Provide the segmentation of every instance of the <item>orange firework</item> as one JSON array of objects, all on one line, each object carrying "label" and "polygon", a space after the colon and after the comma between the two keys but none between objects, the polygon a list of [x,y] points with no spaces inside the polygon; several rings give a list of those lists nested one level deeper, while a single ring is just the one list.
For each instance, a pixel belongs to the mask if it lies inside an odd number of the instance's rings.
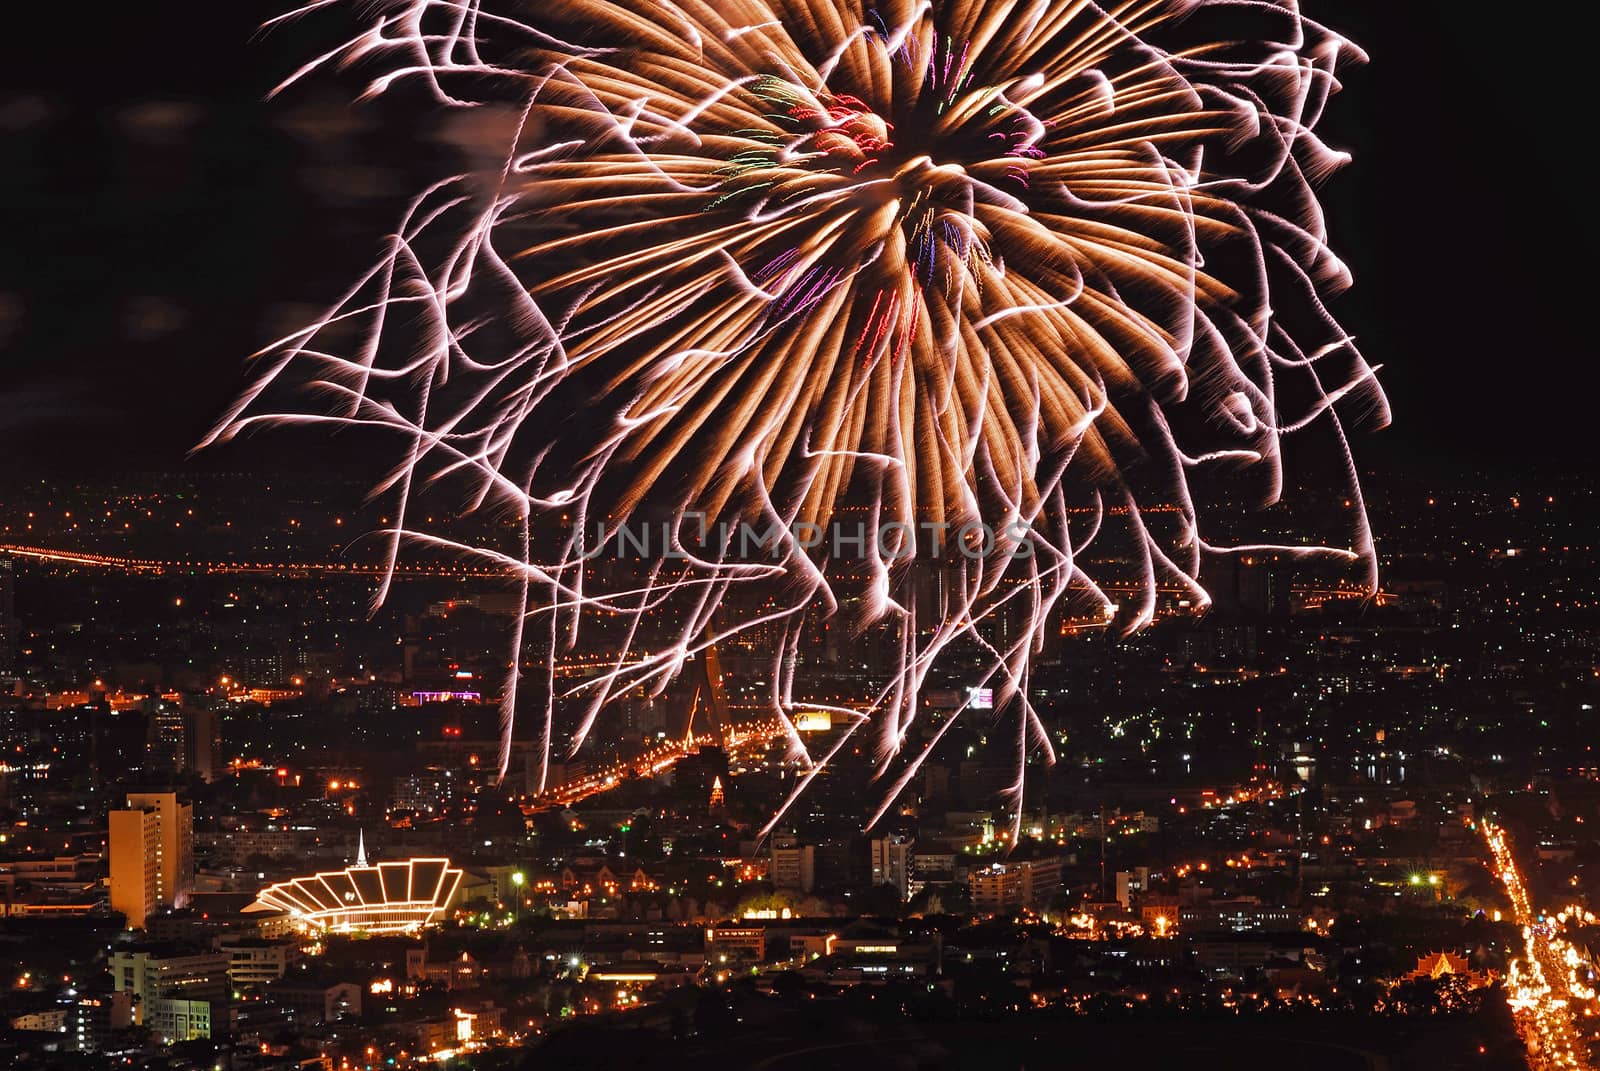
[{"label": "orange firework", "polygon": [[[324,317],[267,350],[266,367],[213,437],[262,421],[330,421],[395,428],[406,437],[392,483],[403,504],[390,544],[449,542],[411,523],[404,508],[426,481],[452,475],[522,520],[525,553],[489,556],[521,580],[528,604],[515,641],[542,651],[538,698],[547,748],[570,707],[574,749],[612,699],[641,686],[662,689],[697,652],[736,635],[772,654],[767,706],[787,726],[794,756],[813,774],[862,726],[875,725],[891,800],[954,719],[900,761],[922,691],[957,640],[986,654],[982,685],[1016,718],[1018,762],[1051,746],[1024,683],[1052,613],[1133,630],[1153,620],[1162,584],[1202,608],[1204,557],[1264,548],[1356,562],[1374,587],[1373,551],[1344,437],[1348,409],[1384,416],[1374,374],[1322,303],[1348,276],[1327,245],[1312,184],[1343,161],[1312,133],[1353,46],[1303,17],[1292,0],[850,2],[846,0],[407,1],[380,7],[366,32],[295,72],[292,82],[330,64],[377,64],[373,93],[417,81],[445,108],[500,106],[508,117],[495,172],[447,178],[418,197],[384,259]],[[1353,524],[1330,546],[1306,537],[1208,542],[1202,521],[1246,478],[1268,502],[1283,493],[1285,441],[1304,431],[1344,460]],[[790,717],[807,697],[801,636],[817,615],[894,633],[898,650],[872,696],[837,708],[847,727],[821,759],[808,754]],[[597,614],[629,621],[606,668],[563,691],[558,666],[584,649],[584,620]],[[598,560],[665,518],[655,560],[620,583]],[[280,407],[276,386],[311,383],[328,408]],[[514,667],[504,710],[507,739],[522,680]],[[917,592],[937,575],[941,596],[919,613]]]}]

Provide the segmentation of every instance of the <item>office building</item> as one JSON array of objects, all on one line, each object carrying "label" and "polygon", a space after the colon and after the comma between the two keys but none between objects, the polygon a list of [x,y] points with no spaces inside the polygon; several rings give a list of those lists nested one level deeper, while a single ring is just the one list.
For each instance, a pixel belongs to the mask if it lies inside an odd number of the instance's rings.
[{"label": "office building", "polygon": [[229,992],[230,955],[226,952],[205,952],[172,946],[147,946],[113,951],[108,964],[115,992],[132,994],[135,1022],[148,1027],[154,1035],[168,1042],[210,1037],[213,1005],[220,1004]]},{"label": "office building", "polygon": [[190,804],[180,802],[176,793],[129,793],[127,809],[111,811],[109,832],[111,907],[125,915],[129,929],[143,929],[146,919],[161,907],[184,907],[193,884],[193,812]]}]

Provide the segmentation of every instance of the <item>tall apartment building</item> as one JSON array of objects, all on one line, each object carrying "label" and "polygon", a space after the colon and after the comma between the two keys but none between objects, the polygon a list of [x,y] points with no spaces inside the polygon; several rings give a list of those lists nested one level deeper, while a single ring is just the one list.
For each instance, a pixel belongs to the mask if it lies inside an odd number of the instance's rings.
[{"label": "tall apartment building", "polygon": [[973,911],[980,913],[995,912],[1006,908],[1019,906],[1043,909],[1061,888],[1062,861],[1057,857],[1037,860],[996,863],[969,873],[969,886]]},{"label": "tall apartment building", "polygon": [[225,772],[220,729],[221,719],[217,711],[190,706],[184,710],[185,735],[184,769],[208,783],[212,782]]},{"label": "tall apartment building", "polygon": [[769,878],[775,889],[808,893],[815,888],[815,846],[790,843],[782,846],[774,844],[770,852]]},{"label": "tall apartment building", "polygon": [[180,802],[175,792],[129,793],[126,809],[110,812],[110,897],[112,909],[125,915],[129,929],[143,929],[147,918],[161,907],[183,907],[193,886],[193,806]]},{"label": "tall apartment building", "polygon": [[0,673],[9,672],[14,668],[20,637],[20,626],[15,616],[14,583],[15,569],[13,559],[0,554]]},{"label": "tall apartment building", "polygon": [[895,887],[901,900],[907,900],[910,894],[911,862],[914,841],[904,836],[895,835],[871,839],[871,884],[886,884]]},{"label": "tall apartment building", "polygon": [[155,769],[164,774],[189,773],[211,783],[224,770],[219,729],[220,717],[215,711],[196,706],[183,707],[164,701],[155,704],[148,721],[148,750],[150,760]]},{"label": "tall apartment building", "polygon": [[184,769],[186,748],[186,729],[183,711],[177,705],[163,701],[157,701],[149,712],[147,726],[147,757],[150,767],[165,776],[175,775]]}]

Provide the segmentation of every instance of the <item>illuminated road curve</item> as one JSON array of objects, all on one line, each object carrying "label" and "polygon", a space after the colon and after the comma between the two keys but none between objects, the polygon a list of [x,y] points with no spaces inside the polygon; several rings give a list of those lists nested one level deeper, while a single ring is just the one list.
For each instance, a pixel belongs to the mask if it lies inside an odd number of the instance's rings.
[{"label": "illuminated road curve", "polygon": [[725,742],[710,733],[686,739],[663,742],[630,761],[616,763],[576,780],[547,790],[523,809],[529,814],[564,807],[610,790],[631,779],[642,779],[652,777],[670,768],[680,760],[706,746],[725,746],[732,758],[747,750],[761,752],[787,733],[787,728],[774,718],[764,721],[740,725],[731,729]]},{"label": "illuminated road curve", "polygon": [[1505,889],[1524,940],[1524,954],[1510,965],[1506,986],[1507,999],[1528,1052],[1531,1071],[1592,1071],[1593,1065],[1588,1059],[1586,1041],[1575,1022],[1585,1005],[1594,1003],[1594,995],[1578,978],[1579,961],[1568,944],[1556,935],[1554,924],[1536,914],[1504,829],[1486,820],[1480,829],[1492,854],[1495,872]]}]

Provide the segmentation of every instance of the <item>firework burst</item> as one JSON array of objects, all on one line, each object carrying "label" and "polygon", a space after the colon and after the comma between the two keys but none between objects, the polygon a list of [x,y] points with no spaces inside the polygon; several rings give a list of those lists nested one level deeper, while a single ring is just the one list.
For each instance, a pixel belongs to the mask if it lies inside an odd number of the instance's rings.
[{"label": "firework burst", "polygon": [[[1374,553],[1344,435],[1349,418],[1385,416],[1373,372],[1322,303],[1349,279],[1328,246],[1313,184],[1343,162],[1312,133],[1354,47],[1303,17],[1292,0],[849,2],[845,0],[504,0],[405,0],[369,8],[364,32],[295,72],[291,84],[333,65],[376,72],[372,95],[414,83],[443,108],[502,107],[511,117],[492,172],[452,176],[417,196],[381,261],[324,316],[263,352],[260,373],[212,438],[262,422],[330,422],[392,429],[403,444],[387,487],[401,502],[389,560],[416,542],[499,561],[524,594],[503,711],[507,758],[517,706],[535,718],[545,747],[579,747],[607,706],[638,689],[661,691],[707,646],[737,644],[770,657],[763,704],[787,730],[801,790],[854,735],[874,735],[886,808],[957,718],[919,727],[920,697],[956,649],[981,655],[981,680],[1015,729],[1017,813],[1029,760],[1054,761],[1048,732],[1028,693],[1029,659],[1060,620],[1133,630],[1153,620],[1164,587],[1195,609],[1210,602],[1199,580],[1206,557],[1264,549],[1347,562],[1375,587]],[[1285,492],[1285,444],[1301,433],[1342,462],[1351,525],[1330,538],[1210,539],[1213,526],[1238,531],[1240,487],[1273,504]],[[809,754],[791,718],[814,701],[806,640],[818,623],[891,643],[885,678],[858,701],[832,707],[847,725],[823,755]],[[415,522],[414,497],[445,477],[470,486],[469,508],[503,509],[520,531],[511,549],[455,544]],[[647,520],[665,551],[631,572],[602,565]],[[604,666],[573,681],[561,668],[604,652]],[[284,402],[281,387],[312,386],[318,403]],[[840,556],[840,524],[869,533]]]}]

